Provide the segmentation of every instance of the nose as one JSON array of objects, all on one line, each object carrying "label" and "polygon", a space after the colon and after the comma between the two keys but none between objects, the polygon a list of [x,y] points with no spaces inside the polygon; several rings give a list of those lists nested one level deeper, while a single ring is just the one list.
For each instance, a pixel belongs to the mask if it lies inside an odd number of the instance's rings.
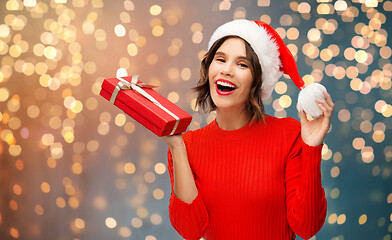
[{"label": "nose", "polygon": [[222,75],[232,76],[233,75],[233,71],[232,66],[229,62],[226,62],[226,63],[222,65],[222,67],[221,71],[220,71]]}]

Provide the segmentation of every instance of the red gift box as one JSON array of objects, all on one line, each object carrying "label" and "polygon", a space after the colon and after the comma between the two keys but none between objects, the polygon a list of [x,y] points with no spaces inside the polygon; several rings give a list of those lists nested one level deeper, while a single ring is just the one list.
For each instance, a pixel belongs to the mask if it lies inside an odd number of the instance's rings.
[{"label": "red gift box", "polygon": [[158,136],[165,136],[185,132],[193,117],[155,91],[149,86],[138,80],[138,75],[125,77],[104,79],[101,88],[100,95],[111,102],[131,117],[140,123]]}]

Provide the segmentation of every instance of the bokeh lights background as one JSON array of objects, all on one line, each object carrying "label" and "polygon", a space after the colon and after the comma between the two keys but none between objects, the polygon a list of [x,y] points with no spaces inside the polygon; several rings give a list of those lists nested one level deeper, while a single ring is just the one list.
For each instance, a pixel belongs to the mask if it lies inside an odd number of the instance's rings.
[{"label": "bokeh lights background", "polygon": [[[320,82],[327,87],[336,105],[331,128],[323,147],[322,178],[328,203],[328,214],[323,228],[313,239],[347,240],[352,239],[372,239],[391,240],[392,234],[392,89],[391,39],[387,34],[392,32],[392,1],[374,0],[319,0],[315,1],[225,0],[200,1],[180,0],[23,0],[1,0],[0,6],[0,239],[125,239],[148,240],[182,239],[170,225],[168,214],[170,183],[166,167],[166,144],[99,95],[100,86],[104,78],[139,74],[144,82],[159,85],[158,92],[191,114],[193,118],[190,129],[202,128],[215,117],[214,113],[205,114],[194,108],[195,95],[191,90],[198,81],[200,61],[206,50],[209,38],[216,27],[233,19],[243,18],[263,20],[276,28],[296,58],[300,73],[306,82]],[[265,102],[266,113],[273,116],[298,118],[296,106],[298,91],[289,78],[281,77],[271,98]]]}]

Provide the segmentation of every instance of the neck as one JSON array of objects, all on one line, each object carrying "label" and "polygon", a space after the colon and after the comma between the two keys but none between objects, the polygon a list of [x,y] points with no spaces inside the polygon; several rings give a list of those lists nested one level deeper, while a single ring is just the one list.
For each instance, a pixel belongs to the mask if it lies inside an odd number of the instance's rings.
[{"label": "neck", "polygon": [[216,111],[217,115],[216,117],[216,121],[219,127],[223,130],[234,130],[242,128],[244,126],[250,121],[251,117],[247,112],[245,109],[235,110],[229,109],[231,110],[223,109],[219,109],[219,107]]}]

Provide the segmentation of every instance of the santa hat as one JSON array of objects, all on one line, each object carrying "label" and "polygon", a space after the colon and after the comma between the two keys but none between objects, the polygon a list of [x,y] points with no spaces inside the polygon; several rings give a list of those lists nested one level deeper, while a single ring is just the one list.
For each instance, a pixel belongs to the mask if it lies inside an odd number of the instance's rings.
[{"label": "santa hat", "polygon": [[248,42],[258,57],[262,70],[262,100],[270,97],[277,81],[279,80],[283,73],[289,75],[292,80],[299,89],[301,89],[298,99],[298,107],[300,111],[303,110],[308,114],[314,117],[320,116],[322,112],[319,108],[316,99],[324,100],[323,91],[326,91],[325,87],[318,83],[313,83],[305,87],[305,83],[299,75],[295,59],[277,32],[269,25],[261,21],[253,21],[242,19],[229,22],[222,25],[213,33],[208,45],[208,51],[215,41],[223,37],[231,35],[239,36]]}]

